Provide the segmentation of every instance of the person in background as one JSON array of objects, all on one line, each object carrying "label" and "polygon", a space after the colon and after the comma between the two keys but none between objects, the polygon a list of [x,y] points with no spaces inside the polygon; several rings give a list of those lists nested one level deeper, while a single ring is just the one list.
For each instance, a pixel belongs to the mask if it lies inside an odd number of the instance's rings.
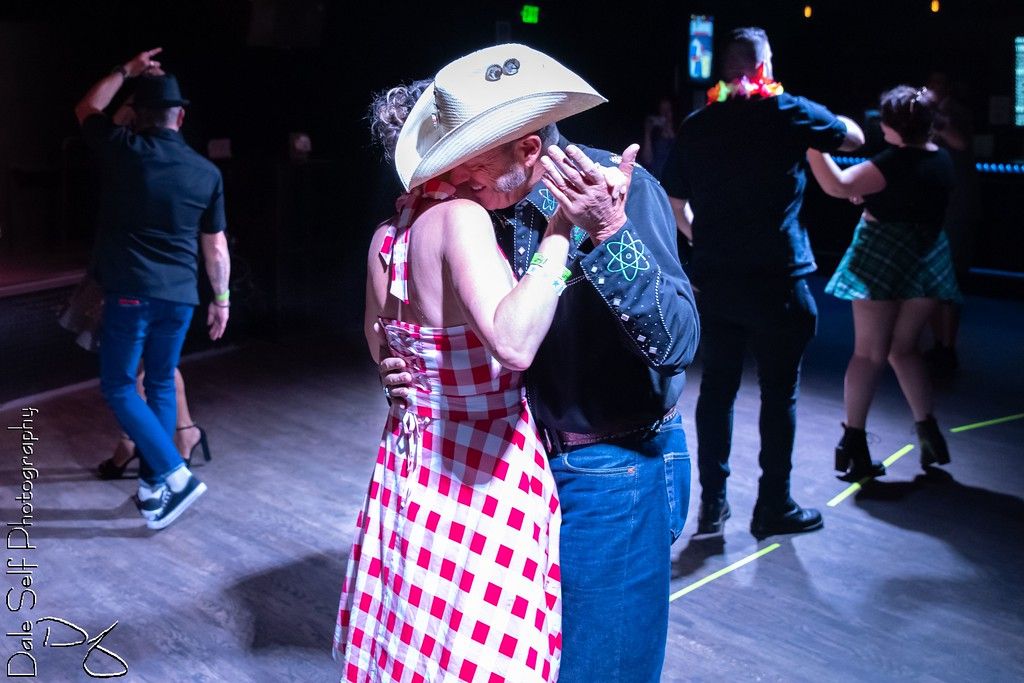
[{"label": "person in background", "polygon": [[[943,228],[949,242],[953,265],[958,284],[962,288],[969,273],[978,221],[978,179],[973,150],[973,119],[971,109],[944,72],[936,71],[929,76],[926,86],[936,99],[933,141],[947,150],[952,160],[956,181],[947,206]],[[958,301],[940,300],[929,322],[935,345],[924,354],[933,375],[937,378],[947,378],[953,375],[959,366],[957,344],[962,308],[962,299]]]},{"label": "person in background", "polygon": [[857,149],[864,141],[862,130],[848,118],[834,115],[822,105],[789,93],[773,78],[772,53],[766,33],[758,27],[734,29],[723,53],[722,81],[708,91],[708,105],[689,116],[682,124],[661,181],[673,204],[679,228],[692,243],[691,273],[698,291],[701,320],[703,372],[696,412],[701,502],[696,538],[721,536],[731,512],[726,495],[735,398],[741,383],[744,357],[749,346],[756,361],[761,392],[759,463],[762,471],[749,531],[757,537],[810,531],[824,526],[819,511],[802,507],[789,495],[801,360],[816,330],[817,308],[805,278],[816,269],[806,229],[798,220],[806,183],[804,155],[808,147],[828,151]]},{"label": "person in background", "polygon": [[[101,173],[101,195],[94,271],[104,294],[100,358],[101,390],[121,426],[136,445],[141,462],[137,504],[149,528],[161,529],[172,523],[205,492],[206,488],[188,469],[173,441],[177,422],[174,374],[194,307],[198,304],[198,254],[201,247],[214,295],[206,313],[211,339],[220,339],[228,323],[230,260],[225,232],[223,181],[218,168],[187,146],[180,132],[188,101],[182,97],[176,78],[161,71],[158,48],[140,53],[124,65],[119,65],[90,88],[74,109],[86,143],[96,155]],[[137,78],[133,95],[134,130],[103,113],[127,79]],[[140,359],[145,364],[145,402],[135,388]]]},{"label": "person in background", "polygon": [[843,435],[835,450],[835,467],[850,481],[885,474],[884,466],[870,458],[865,431],[867,416],[884,364],[891,365],[913,414],[920,445],[921,467],[950,462],[947,445],[932,413],[934,404],[929,376],[918,346],[920,334],[941,300],[957,301],[960,297],[952,265],[948,241],[942,226],[947,204],[956,181],[949,153],[930,140],[937,102],[930,90],[901,85],[881,95],[881,127],[890,147],[869,160],[841,170],[827,154],[811,149],[806,154],[815,178],[827,194],[865,205],[851,244],[824,291],[852,303],[855,339],[854,350],[846,371],[844,389],[846,416]]},{"label": "person in background", "polygon": [[673,99],[666,94],[658,100],[658,113],[649,115],[645,118],[643,138],[638,157],[638,161],[656,178],[660,179],[674,141],[677,124],[674,112]]},{"label": "person in background", "polygon": [[[103,302],[103,290],[96,281],[94,273],[95,263],[91,263],[86,275],[76,288],[58,315],[58,324],[76,335],[76,344],[89,352],[98,353],[102,324]],[[177,424],[174,436],[175,445],[186,464],[190,464],[196,448],[201,446],[205,461],[211,460],[206,431],[194,422],[188,405],[183,378],[179,368],[175,368],[174,379],[177,410]],[[107,480],[121,478],[129,464],[139,457],[134,443],[127,434],[121,433],[111,456],[99,463],[96,472],[99,478]],[[113,115],[112,120],[116,125],[131,128],[134,132],[136,118],[133,106],[133,97],[129,96]],[[141,361],[136,382],[137,392],[145,401],[144,370]],[[151,68],[149,73],[156,76],[159,68]]]}]

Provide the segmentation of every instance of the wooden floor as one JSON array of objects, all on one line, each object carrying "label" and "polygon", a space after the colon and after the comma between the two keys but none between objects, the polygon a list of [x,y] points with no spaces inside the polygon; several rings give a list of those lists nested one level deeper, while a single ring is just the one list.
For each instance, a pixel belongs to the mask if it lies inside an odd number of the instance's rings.
[{"label": "wooden floor", "polygon": [[[94,387],[33,403],[34,463],[40,474],[33,488],[30,550],[6,550],[7,561],[29,560],[36,604],[27,596],[20,610],[1,608],[3,633],[18,633],[22,623],[52,616],[77,624],[93,638],[116,622],[101,644],[128,662],[126,681],[304,682],[337,680],[329,653],[340,579],[357,509],[363,497],[385,409],[373,369],[361,349],[318,338],[284,343],[256,342],[182,363],[194,415],[208,430],[215,460],[195,470],[211,489],[181,520],[162,532],[148,532],[129,501],[134,481],[99,482],[90,472],[113,446],[117,428]],[[737,404],[730,498],[734,514],[722,544],[689,542],[696,523],[696,469],[686,533],[673,549],[674,592],[776,543],[769,553],[673,601],[664,681],[1006,681],[1024,679],[1024,419],[948,435],[954,461],[941,473],[923,477],[914,450],[894,463],[884,480],[830,508],[825,504],[846,487],[829,469],[842,418],[842,374],[852,345],[849,308],[819,293],[821,328],[807,358],[799,415],[793,491],[800,504],[822,508],[827,524],[819,533],[757,541],[747,532],[757,477],[757,389],[752,375],[745,381]],[[1024,304],[971,298],[965,310],[960,375],[939,392],[938,418],[944,429],[1024,412]],[[83,638],[68,628],[46,621],[34,624],[32,640],[39,681],[85,681],[86,646],[53,648]],[[911,416],[890,376],[882,385],[869,425],[877,458],[915,442]],[[9,523],[20,520],[20,430],[4,430],[0,437],[0,516]],[[698,361],[680,404],[694,454],[693,410],[699,379]],[[86,662],[96,672],[120,670],[115,661],[96,649]],[[19,650],[21,638],[3,636],[3,660]],[[17,409],[0,413],[3,426],[21,424]],[[2,590],[17,586],[22,575],[8,574]],[[51,626],[50,646],[43,646],[45,626]],[[18,606],[19,587],[7,601]]]}]

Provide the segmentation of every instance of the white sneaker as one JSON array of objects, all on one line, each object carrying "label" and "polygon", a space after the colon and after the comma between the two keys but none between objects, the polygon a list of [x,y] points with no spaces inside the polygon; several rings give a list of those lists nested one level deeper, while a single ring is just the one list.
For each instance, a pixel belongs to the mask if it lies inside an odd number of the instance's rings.
[{"label": "white sneaker", "polygon": [[164,490],[161,497],[161,504],[155,516],[147,522],[147,526],[152,529],[163,529],[174,521],[206,491],[207,486],[190,473],[188,481],[181,491],[175,493],[168,486]]},{"label": "white sneaker", "polygon": [[154,519],[159,513],[163,503],[163,494],[166,487],[162,486],[152,491],[153,495],[144,499],[137,493],[132,496],[133,501],[143,518],[150,520]]}]

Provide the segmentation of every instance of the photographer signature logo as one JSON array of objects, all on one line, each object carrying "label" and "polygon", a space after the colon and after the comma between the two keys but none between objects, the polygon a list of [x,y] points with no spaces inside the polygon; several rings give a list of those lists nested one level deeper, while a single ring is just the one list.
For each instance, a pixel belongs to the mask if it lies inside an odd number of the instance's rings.
[{"label": "photographer signature logo", "polygon": [[[102,645],[103,640],[119,625],[117,620],[96,636],[90,637],[87,631],[74,623],[57,617],[43,617],[35,621],[36,626],[48,621],[58,624],[77,633],[80,639],[69,642],[55,642],[51,639],[52,627],[47,624],[42,646],[57,648],[87,646],[81,667],[87,675],[93,678],[112,678],[125,676],[129,670],[127,663],[120,655]],[[35,678],[37,674],[37,664],[35,656],[25,650],[11,656],[7,661],[7,676],[11,678]],[[110,672],[96,672],[90,666],[90,660],[97,651],[120,664],[123,670]],[[26,623],[22,625],[27,633],[7,635],[21,635],[30,637],[31,623]],[[27,662],[14,662],[18,657],[27,657]],[[27,667],[32,667],[26,671],[15,671]]]}]

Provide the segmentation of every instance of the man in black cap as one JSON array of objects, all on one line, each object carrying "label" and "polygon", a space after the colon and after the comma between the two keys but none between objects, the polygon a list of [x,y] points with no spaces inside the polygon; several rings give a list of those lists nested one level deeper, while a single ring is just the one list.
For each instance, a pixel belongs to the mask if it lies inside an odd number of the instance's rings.
[{"label": "man in black cap", "polygon": [[[194,308],[198,304],[197,265],[200,242],[214,296],[206,315],[211,339],[221,338],[228,322],[230,261],[225,234],[223,183],[219,170],[187,145],[179,132],[187,104],[174,77],[164,73],[155,58],[161,48],[142,52],[97,82],[74,108],[86,142],[96,155],[102,176],[98,234],[93,269],[104,291],[103,328],[100,347],[101,391],[124,430],[136,444],[140,455],[139,508],[149,527],[160,530],[170,524],[206,490],[206,486],[190,473],[173,442],[176,419],[174,373]],[[138,77],[130,109],[122,107],[112,120],[102,112],[127,80]],[[136,374],[140,359],[145,365],[145,402],[136,391]]]}]

